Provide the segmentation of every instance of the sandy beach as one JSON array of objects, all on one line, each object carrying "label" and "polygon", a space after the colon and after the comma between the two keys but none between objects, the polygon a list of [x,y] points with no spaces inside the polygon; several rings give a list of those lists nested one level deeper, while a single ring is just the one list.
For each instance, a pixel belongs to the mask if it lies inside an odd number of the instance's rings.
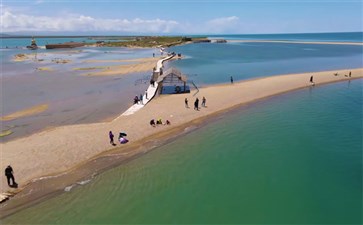
[{"label": "sandy beach", "polygon": [[314,41],[310,42],[306,41],[289,41],[271,40],[229,40],[226,42],[235,43],[282,43],[301,44],[316,44],[335,45],[355,45],[362,46],[363,44],[362,42],[320,42]]},{"label": "sandy beach", "polygon": [[[125,149],[124,157],[130,158],[143,151],[141,147],[146,143],[156,141],[160,138],[182,133],[184,129],[196,121],[201,121],[242,105],[264,98],[302,88],[318,88],[322,84],[360,78],[363,78],[363,68],[334,71],[329,71],[310,73],[282,75],[256,79],[201,88],[195,96],[196,90],[189,94],[171,95],[163,95],[156,98],[142,109],[134,114],[126,116],[120,116],[110,122],[79,125],[72,125],[59,127],[31,135],[27,137],[0,144],[3,168],[10,164],[14,169],[16,179],[19,185],[19,190],[28,184],[31,180],[46,176],[56,175],[73,169],[112,150],[117,150],[122,153]],[[120,131],[126,132],[130,142],[124,145],[117,143],[117,147],[109,144],[108,131],[113,131],[116,137]],[[171,121],[171,126],[162,125],[157,127],[150,127],[149,120],[160,118]],[[201,107],[199,111],[193,109],[193,104],[196,97],[201,100],[203,96],[207,99],[206,107]],[[5,182],[1,182],[0,193],[11,190]],[[315,86],[310,85],[309,79],[313,74]],[[187,97],[189,101],[189,108],[185,108],[184,101]],[[353,72],[352,77],[348,77],[349,71]]]}]

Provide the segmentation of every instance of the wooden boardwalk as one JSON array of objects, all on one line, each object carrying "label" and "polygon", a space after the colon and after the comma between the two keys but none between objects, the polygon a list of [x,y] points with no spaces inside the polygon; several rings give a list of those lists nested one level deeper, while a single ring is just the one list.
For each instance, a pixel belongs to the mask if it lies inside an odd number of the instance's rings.
[{"label": "wooden boardwalk", "polygon": [[[126,116],[134,114],[136,112],[142,108],[149,102],[150,102],[155,95],[156,95],[158,87],[158,82],[155,81],[153,86],[150,84],[144,94],[143,93],[142,103],[135,104],[133,105],[120,116]],[[173,55],[166,57],[157,61],[157,63],[156,68],[154,72],[156,72],[160,73],[160,70],[163,66],[163,62],[168,60],[174,57],[176,55]]]}]

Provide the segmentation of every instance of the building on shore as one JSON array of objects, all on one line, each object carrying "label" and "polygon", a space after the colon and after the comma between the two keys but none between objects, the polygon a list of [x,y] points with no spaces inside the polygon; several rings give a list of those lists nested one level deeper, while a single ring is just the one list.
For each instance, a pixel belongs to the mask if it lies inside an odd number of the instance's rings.
[{"label": "building on shore", "polygon": [[188,84],[187,86],[187,77],[184,75],[178,70],[174,68],[170,68],[164,72],[163,73],[163,74],[159,76],[157,81],[160,85],[160,94],[175,94],[186,93],[190,93],[190,88]]}]

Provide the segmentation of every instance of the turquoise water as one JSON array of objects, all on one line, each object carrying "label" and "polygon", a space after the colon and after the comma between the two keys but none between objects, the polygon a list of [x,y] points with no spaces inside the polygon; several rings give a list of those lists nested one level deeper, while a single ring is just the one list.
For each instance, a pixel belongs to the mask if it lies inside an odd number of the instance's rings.
[{"label": "turquoise water", "polygon": [[363,53],[362,46],[344,45],[301,44],[277,43],[199,43],[172,47],[168,50],[184,54],[185,59],[168,62],[166,67],[176,67],[188,76],[189,80],[193,80],[199,86],[228,82],[230,77],[233,76],[234,80],[241,80],[274,75],[332,70],[336,70],[350,68],[358,68],[363,67]]},{"label": "turquoise water", "polygon": [[331,41],[346,42],[363,42],[363,32],[339,32],[337,33],[306,33],[284,34],[251,34],[219,35],[210,35],[209,38],[223,38],[228,40],[241,39],[247,39],[252,40],[250,39],[263,40],[278,40],[301,41],[320,41],[327,42]]},{"label": "turquoise water", "polygon": [[169,224],[291,224],[362,224],[362,80],[355,80],[300,90],[248,105],[223,116],[205,126],[126,164],[98,176],[89,183],[5,219],[4,223],[27,224]]}]

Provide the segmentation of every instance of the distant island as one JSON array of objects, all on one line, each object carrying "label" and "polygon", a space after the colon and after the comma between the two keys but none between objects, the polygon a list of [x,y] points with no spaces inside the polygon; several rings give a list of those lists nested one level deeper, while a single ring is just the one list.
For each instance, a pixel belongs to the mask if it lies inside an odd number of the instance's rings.
[{"label": "distant island", "polygon": [[[178,36],[138,36],[136,37],[124,37],[118,41],[114,39],[113,40],[115,41],[99,41],[96,43],[101,44],[103,45],[101,46],[114,47],[168,47],[182,44],[186,43],[190,43],[194,41],[198,41],[206,39],[206,37],[200,37],[194,38]],[[98,38],[96,39],[100,40],[102,39]]]}]

